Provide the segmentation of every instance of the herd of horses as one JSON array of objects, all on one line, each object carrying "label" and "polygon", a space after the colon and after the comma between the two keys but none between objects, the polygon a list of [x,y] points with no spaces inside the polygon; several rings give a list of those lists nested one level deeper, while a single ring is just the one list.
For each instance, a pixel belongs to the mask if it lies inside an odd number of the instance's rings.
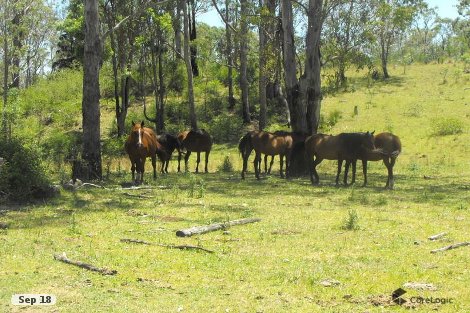
[{"label": "herd of horses", "polygon": [[[337,135],[315,134],[310,136],[300,133],[281,131],[272,132],[258,131],[250,131],[240,139],[238,148],[243,160],[243,167],[240,175],[244,180],[247,169],[249,156],[255,150],[254,169],[256,178],[260,180],[261,166],[261,156],[264,155],[265,173],[270,173],[274,156],[278,155],[280,159],[280,174],[282,178],[290,176],[290,170],[291,162],[296,153],[302,153],[308,164],[308,170],[312,184],[319,184],[319,177],[316,168],[324,159],[337,161],[336,185],[338,185],[342,167],[345,161],[345,167],[343,183],[347,186],[349,168],[352,167],[352,176],[351,185],[356,181],[356,162],[361,159],[363,167],[364,187],[367,183],[367,161],[383,161],[388,171],[386,188],[393,189],[394,185],[393,169],[396,159],[401,152],[401,143],[398,137],[390,133],[386,132],[375,135],[369,132],[343,133]],[[211,136],[204,130],[188,130],[180,132],[177,136],[167,134],[157,135],[151,128],[145,127],[143,120],[140,124],[132,122],[132,129],[125,144],[125,149],[129,156],[131,163],[132,179],[137,183],[142,183],[146,158],[151,157],[153,169],[153,177],[156,178],[156,157],[160,159],[162,163],[161,173],[168,173],[168,164],[174,151],[178,151],[178,172],[182,171],[180,165],[183,154],[185,163],[185,170],[187,170],[189,158],[192,152],[197,152],[196,173],[198,173],[201,153],[205,152],[205,172],[208,172],[208,161],[213,142]],[[272,156],[269,169],[267,165],[267,156]]]}]

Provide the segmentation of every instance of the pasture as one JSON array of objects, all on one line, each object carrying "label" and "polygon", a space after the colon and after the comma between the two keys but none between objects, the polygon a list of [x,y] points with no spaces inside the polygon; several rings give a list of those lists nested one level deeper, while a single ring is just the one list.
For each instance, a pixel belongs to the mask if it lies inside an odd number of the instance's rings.
[{"label": "pasture", "polygon": [[[470,308],[470,246],[432,254],[431,250],[470,239],[470,79],[458,64],[409,66],[405,75],[399,67],[391,71],[394,78],[387,82],[368,82],[361,73],[352,73],[348,91],[324,98],[322,112],[326,115],[333,111],[341,117],[328,133],[360,131],[390,131],[400,137],[404,148],[395,165],[395,190],[384,190],[387,174],[382,162],[369,162],[368,186],[362,189],[362,172],[360,163],[355,187],[334,187],[336,162],[324,160],[318,167],[320,186],[312,186],[308,177],[287,180],[279,178],[279,161],[277,157],[271,175],[256,181],[253,169],[254,152],[250,158],[245,181],[240,178],[242,162],[235,145],[215,144],[210,156],[208,174],[194,174],[195,156],[189,158],[190,173],[176,173],[177,161],[170,162],[169,174],[157,174],[157,180],[151,180],[151,164],[147,161],[145,183],[142,189],[122,189],[122,183],[131,182],[130,163],[126,158],[112,160],[109,178],[101,184],[106,188],[84,187],[74,191],[61,190],[61,196],[48,202],[0,207],[0,291],[0,310],[7,312],[403,312],[413,309],[418,312],[468,312]],[[232,227],[226,232],[218,231],[187,238],[175,237],[175,230],[245,217],[259,217],[262,222]],[[36,310],[10,305],[10,297],[16,293],[49,293],[57,296],[57,305]],[[52,255],[65,252],[69,258],[116,270],[118,275],[105,276],[56,261]],[[152,243],[200,246],[215,252],[170,249],[155,245],[143,245],[120,242],[124,238],[144,240]],[[452,304],[411,303],[410,297],[452,298]],[[405,288],[406,304],[397,305],[390,301],[392,292],[399,287]],[[411,282],[432,284],[434,290],[418,290],[402,286]],[[219,170],[227,155],[233,167],[233,173]],[[449,233],[442,239],[431,242],[428,237],[443,232]],[[105,113],[104,120],[111,121],[112,113]]]}]

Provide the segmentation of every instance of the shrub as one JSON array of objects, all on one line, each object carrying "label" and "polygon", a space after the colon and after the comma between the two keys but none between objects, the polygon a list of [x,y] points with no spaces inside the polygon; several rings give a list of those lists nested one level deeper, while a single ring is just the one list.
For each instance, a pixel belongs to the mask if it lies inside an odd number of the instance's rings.
[{"label": "shrub", "polygon": [[241,136],[243,132],[243,124],[241,119],[232,115],[228,113],[224,113],[217,116],[213,118],[207,125],[208,131],[217,143],[237,142]]},{"label": "shrub", "polygon": [[230,158],[227,154],[227,157],[226,155],[223,162],[218,168],[218,170],[222,172],[233,172],[234,169]]},{"label": "shrub", "polygon": [[334,127],[342,117],[342,112],[338,110],[334,110],[334,111],[329,112],[327,116],[325,118],[325,116],[321,114],[320,117],[320,129],[324,131],[327,131]]},{"label": "shrub", "polygon": [[52,195],[53,191],[50,186],[49,181],[40,163],[39,152],[25,147],[18,139],[12,139],[8,141],[4,139],[0,139],[0,157],[4,158],[5,162],[1,168],[0,183],[0,196],[9,200],[15,200],[26,201],[32,198],[44,198]]},{"label": "shrub", "polygon": [[353,209],[348,211],[348,216],[344,219],[343,224],[341,228],[347,230],[358,230],[359,228],[358,221],[359,219],[357,213],[355,209]]},{"label": "shrub", "polygon": [[458,134],[463,132],[464,125],[462,121],[456,118],[453,118],[449,117],[451,118],[434,119],[432,120],[433,130],[433,135],[442,136],[449,135]]}]

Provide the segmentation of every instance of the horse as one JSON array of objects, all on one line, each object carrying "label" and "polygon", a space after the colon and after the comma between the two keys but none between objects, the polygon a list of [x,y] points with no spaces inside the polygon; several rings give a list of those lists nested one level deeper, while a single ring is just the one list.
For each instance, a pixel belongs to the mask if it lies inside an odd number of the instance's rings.
[{"label": "horse", "polygon": [[175,149],[180,153],[180,143],[177,137],[173,135],[165,133],[163,134],[157,135],[157,142],[161,145],[164,152],[166,152],[159,155],[157,151],[158,156],[162,163],[161,173],[168,173],[168,170],[169,162],[173,153]]},{"label": "horse", "polygon": [[365,132],[367,133],[344,133],[334,136],[333,135],[317,134],[310,136],[305,140],[305,152],[310,161],[310,177],[312,184],[319,184],[319,177],[315,167],[321,163],[323,159],[334,160],[338,160],[338,165],[336,179],[336,185],[339,185],[339,176],[341,172],[342,164],[344,160],[348,161],[348,160],[352,161],[362,157],[367,151],[375,150],[373,133]]},{"label": "horse", "polygon": [[[388,171],[388,176],[385,188],[393,189],[394,185],[393,168],[397,158],[401,151],[401,142],[398,136],[388,132],[384,132],[374,136],[374,144],[377,149],[376,151],[366,151],[364,156],[361,157],[362,161],[364,180],[363,186],[366,186],[367,182],[367,161],[378,161],[382,160]],[[356,162],[352,161],[352,183],[355,183],[356,169]],[[350,162],[347,162],[345,168],[345,176],[344,181],[347,182],[347,178]]]},{"label": "horse", "polygon": [[[157,150],[161,150],[161,146],[157,141],[156,133],[150,128],[144,127],[144,120],[140,124],[132,122],[132,129],[125,143],[125,149],[129,156],[131,163],[132,179],[137,183],[143,183],[143,178],[146,158],[151,156],[153,169],[153,178],[156,179],[156,158]],[[135,177],[135,171],[137,171],[137,177]]]},{"label": "horse", "polygon": [[[251,132],[251,141],[256,154],[254,160],[255,176],[259,181],[261,158],[261,154],[269,155],[273,156],[278,154],[280,157],[280,174],[281,178],[284,178],[283,168],[284,158],[286,158],[285,175],[288,176],[289,172],[290,153],[293,146],[293,138],[291,133],[282,131],[280,132],[273,133],[261,131]],[[245,171],[246,167],[242,170]]]},{"label": "horse", "polygon": [[200,161],[200,153],[205,151],[205,172],[208,173],[208,162],[209,156],[212,146],[212,139],[210,135],[203,129],[199,130],[194,130],[184,131],[180,132],[177,136],[181,146],[179,153],[178,160],[178,172],[180,172],[180,163],[182,155],[184,150],[186,151],[185,158],[185,168],[187,171],[188,162],[191,152],[197,152],[197,158],[196,173],[198,173],[198,169]]}]

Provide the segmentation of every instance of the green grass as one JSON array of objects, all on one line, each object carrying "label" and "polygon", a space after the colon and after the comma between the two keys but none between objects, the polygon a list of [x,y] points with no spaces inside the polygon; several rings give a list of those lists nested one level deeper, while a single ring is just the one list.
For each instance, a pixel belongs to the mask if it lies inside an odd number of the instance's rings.
[{"label": "green grass", "polygon": [[[373,304],[407,282],[431,283],[437,286],[437,291],[408,290],[405,299],[415,296],[455,298],[452,304],[441,305],[423,304],[416,307],[417,312],[468,312],[470,308],[469,246],[431,255],[430,250],[453,243],[470,240],[470,170],[469,99],[464,90],[469,81],[469,75],[454,80],[452,74],[459,65],[446,64],[408,67],[406,75],[397,75],[388,83],[377,82],[369,91],[360,75],[351,78],[356,91],[325,98],[323,105],[324,114],[338,110],[342,115],[330,132],[373,130],[377,132],[389,130],[401,137],[403,149],[395,167],[395,191],[384,190],[387,169],[379,162],[370,162],[368,187],[334,187],[335,162],[325,161],[319,166],[320,186],[311,186],[307,178],[284,180],[279,178],[277,158],[272,176],[255,181],[251,160],[246,181],[240,179],[241,160],[234,145],[216,145],[211,155],[208,174],[176,174],[176,161],[170,164],[170,173],[152,181],[148,161],[146,179],[149,189],[121,191],[119,184],[130,181],[129,164],[125,158],[112,162],[105,190],[89,187],[74,192],[63,191],[60,197],[46,203],[0,207],[9,211],[0,214],[0,222],[9,223],[9,228],[0,231],[0,311],[15,312],[255,312],[409,312],[407,308],[397,305],[382,307]],[[232,227],[227,234],[219,231],[189,238],[175,237],[176,229],[245,217],[260,217],[262,222]],[[39,310],[21,309],[10,304],[11,295],[17,293],[48,293],[57,295],[57,306]],[[103,276],[53,260],[53,253],[66,252],[70,258],[118,270],[117,276]],[[215,250],[214,254],[124,243],[120,242],[121,237],[168,244],[192,244]],[[434,136],[431,120],[450,117],[462,120],[464,127],[461,134]],[[352,211],[356,212],[358,229],[353,232],[343,228]],[[218,171],[228,154],[235,172]],[[427,237],[445,231],[449,232],[446,240],[430,242]],[[339,285],[324,287],[321,283],[324,279],[340,281]],[[449,69],[444,86],[440,74],[445,68]],[[194,170],[195,155],[190,158],[190,170]],[[353,115],[354,105],[358,105],[358,115]],[[358,186],[363,176],[358,174]]]}]

